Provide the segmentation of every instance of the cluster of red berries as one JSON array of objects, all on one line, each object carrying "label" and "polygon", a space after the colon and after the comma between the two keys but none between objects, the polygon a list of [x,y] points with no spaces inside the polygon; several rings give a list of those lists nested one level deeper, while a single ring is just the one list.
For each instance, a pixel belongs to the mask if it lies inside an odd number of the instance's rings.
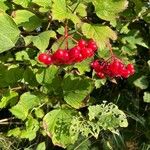
[{"label": "cluster of red berries", "polygon": [[129,64],[125,66],[126,65],[122,63],[121,60],[117,59],[118,58],[114,58],[110,61],[112,62],[102,61],[96,60],[91,63],[91,67],[93,68],[96,73],[96,75],[100,78],[110,77],[111,78],[118,77],[127,78],[135,73],[135,70],[133,64]]},{"label": "cluster of red berries", "polygon": [[80,40],[79,40],[77,44],[72,48],[68,50],[59,49],[52,54],[46,53],[40,53],[38,57],[39,62],[41,62],[46,65],[50,65],[53,64],[57,65],[68,64],[73,64],[79,62],[80,62],[90,57],[92,57],[97,49],[97,47],[96,43],[92,40],[86,41],[82,39]]}]

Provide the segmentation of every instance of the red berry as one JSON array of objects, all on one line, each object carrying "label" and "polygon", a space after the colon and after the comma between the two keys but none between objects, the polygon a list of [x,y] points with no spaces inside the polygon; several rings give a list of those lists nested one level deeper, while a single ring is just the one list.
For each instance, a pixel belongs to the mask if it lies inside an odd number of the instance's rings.
[{"label": "red berry", "polygon": [[62,63],[63,63],[67,64],[69,60],[69,55],[68,50],[64,50],[63,58],[62,59]]},{"label": "red berry", "polygon": [[43,63],[45,62],[46,59],[47,61],[48,55],[45,53],[40,53],[38,56],[38,60]]},{"label": "red berry", "polygon": [[105,77],[104,73],[100,72],[97,72],[96,74],[99,78],[103,79],[101,78],[105,78]]},{"label": "red berry", "polygon": [[128,64],[126,68],[127,68],[127,69],[130,73],[130,75],[132,75],[136,72],[135,71],[133,64]]},{"label": "red berry", "polygon": [[110,64],[108,68],[111,73],[111,76],[119,76],[119,72],[121,72],[119,70],[120,62],[116,60]]},{"label": "red berry", "polygon": [[101,72],[104,66],[102,64],[101,66],[98,60],[93,61],[91,64],[92,69],[93,68],[95,72]]},{"label": "red berry", "polygon": [[96,60],[92,62],[91,65],[91,66],[93,69],[97,67],[98,65],[99,67],[99,60]]},{"label": "red berry", "polygon": [[75,59],[75,62],[79,62],[83,61],[84,58],[83,57],[81,53],[77,56],[79,57]]},{"label": "red berry", "polygon": [[77,58],[81,56],[79,56],[80,54],[80,47],[77,46],[73,47],[73,48],[69,50],[69,60],[73,62],[77,59],[79,59]]},{"label": "red berry", "polygon": [[80,48],[84,48],[87,44],[85,40],[82,39],[78,41],[78,45]]},{"label": "red berry", "polygon": [[95,41],[91,39],[88,43],[87,47],[93,49],[91,50],[96,51],[98,47],[97,46],[95,42],[93,42]]},{"label": "red berry", "polygon": [[49,54],[47,58],[43,63],[47,65],[51,65],[52,63],[52,56],[50,55]]},{"label": "red berry", "polygon": [[67,62],[69,59],[69,55],[67,50],[58,49],[53,55],[53,60],[55,64],[61,64]]},{"label": "red berry", "polygon": [[128,78],[130,74],[130,73],[126,68],[122,68],[120,71],[120,75],[124,78]]},{"label": "red berry", "polygon": [[91,48],[83,48],[82,50],[81,48],[81,53],[84,59],[86,59],[88,57],[94,56],[92,55],[94,54]]}]

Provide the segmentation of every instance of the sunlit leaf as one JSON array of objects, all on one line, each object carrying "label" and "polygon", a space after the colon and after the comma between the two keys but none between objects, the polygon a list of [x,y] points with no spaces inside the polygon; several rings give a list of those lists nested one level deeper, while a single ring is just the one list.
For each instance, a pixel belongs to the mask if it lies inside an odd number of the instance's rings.
[{"label": "sunlit leaf", "polygon": [[17,27],[17,26],[14,22],[11,17],[4,13],[0,12],[0,53],[1,53],[10,49],[15,46],[15,44],[19,38],[20,31],[19,30]]},{"label": "sunlit leaf", "polygon": [[117,36],[116,34],[110,27],[101,25],[96,25],[92,24],[84,23],[82,27],[82,31],[84,35],[88,38],[92,38],[97,44],[100,48],[104,48],[109,41],[109,39],[116,40]]}]

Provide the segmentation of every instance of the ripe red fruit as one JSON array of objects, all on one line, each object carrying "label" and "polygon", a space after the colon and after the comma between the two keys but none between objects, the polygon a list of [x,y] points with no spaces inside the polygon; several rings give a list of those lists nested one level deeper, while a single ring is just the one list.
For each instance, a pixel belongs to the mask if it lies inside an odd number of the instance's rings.
[{"label": "ripe red fruit", "polygon": [[98,65],[99,67],[99,60],[96,60],[92,62],[91,65],[91,66],[93,69],[97,67]]},{"label": "ripe red fruit", "polygon": [[91,50],[96,51],[98,47],[97,46],[95,42],[93,41],[95,40],[90,39],[92,40],[88,41],[87,47],[93,49]]},{"label": "ripe red fruit", "polygon": [[47,58],[43,63],[47,65],[51,65],[53,61],[52,60],[52,56],[50,55],[49,54]]},{"label": "ripe red fruit", "polygon": [[69,59],[69,55],[68,50],[64,50],[62,61],[62,63],[67,64],[70,58]]},{"label": "ripe red fruit", "polygon": [[119,76],[120,74],[119,75],[120,69],[119,71],[120,62],[116,60],[114,61],[108,66],[108,70],[111,72],[111,76]]},{"label": "ripe red fruit", "polygon": [[78,45],[80,48],[84,48],[87,44],[85,40],[82,39],[78,41]]},{"label": "ripe red fruit", "polygon": [[67,62],[69,59],[68,51],[66,50],[58,49],[53,55],[53,60],[55,64],[59,64]]},{"label": "ripe red fruit", "polygon": [[77,46],[73,47],[73,48],[69,50],[69,58],[72,62],[76,60],[77,59],[79,59],[77,58],[81,56],[79,56],[80,54],[80,47],[78,46]]},{"label": "ripe red fruit", "polygon": [[121,72],[121,76],[125,78],[128,78],[130,74],[130,73],[127,69],[123,69]]},{"label": "ripe red fruit", "polygon": [[47,61],[48,56],[49,55],[45,53],[41,53],[38,55],[38,59],[40,63],[41,62],[44,63],[45,61],[46,59]]},{"label": "ripe red fruit", "polygon": [[102,64],[101,66],[98,60],[93,61],[91,64],[92,69],[93,68],[95,72],[101,72],[104,66]]},{"label": "ripe red fruit", "polygon": [[83,61],[84,58],[83,57],[81,53],[80,53],[76,59],[75,58],[75,62],[79,62]]},{"label": "ripe red fruit", "polygon": [[127,68],[127,69],[130,73],[130,75],[132,75],[136,72],[135,71],[133,64],[128,64],[126,68]]},{"label": "ripe red fruit", "polygon": [[105,77],[104,73],[100,72],[97,72],[96,74],[99,78],[103,79],[101,78],[105,78]]},{"label": "ripe red fruit", "polygon": [[94,54],[91,48],[83,48],[82,50],[81,48],[81,53],[84,59],[85,59],[92,56]]}]

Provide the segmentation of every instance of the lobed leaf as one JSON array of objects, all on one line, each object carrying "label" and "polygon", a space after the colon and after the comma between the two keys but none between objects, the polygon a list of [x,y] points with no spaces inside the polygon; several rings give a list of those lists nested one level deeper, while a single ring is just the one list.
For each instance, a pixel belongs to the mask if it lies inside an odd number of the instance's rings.
[{"label": "lobed leaf", "polygon": [[53,0],[52,11],[52,15],[54,20],[58,20],[63,21],[66,19],[70,19],[71,20],[76,24],[76,23],[80,23],[80,19],[74,14],[72,13],[70,9],[68,9],[67,5],[66,0]]},{"label": "lobed leaf", "polygon": [[110,27],[101,25],[96,25],[92,24],[84,23],[82,27],[82,31],[85,36],[90,39],[91,38],[96,42],[99,47],[103,49],[107,44],[109,41],[109,39],[115,40],[117,39],[117,35],[116,34]]},{"label": "lobed leaf", "polygon": [[126,10],[127,4],[128,6],[128,1],[126,0],[115,0],[117,1],[113,0],[93,0],[92,2],[95,7],[95,11],[98,17],[100,17],[100,18],[111,22],[114,23],[116,18],[118,17],[118,13],[122,12],[125,8]]}]

